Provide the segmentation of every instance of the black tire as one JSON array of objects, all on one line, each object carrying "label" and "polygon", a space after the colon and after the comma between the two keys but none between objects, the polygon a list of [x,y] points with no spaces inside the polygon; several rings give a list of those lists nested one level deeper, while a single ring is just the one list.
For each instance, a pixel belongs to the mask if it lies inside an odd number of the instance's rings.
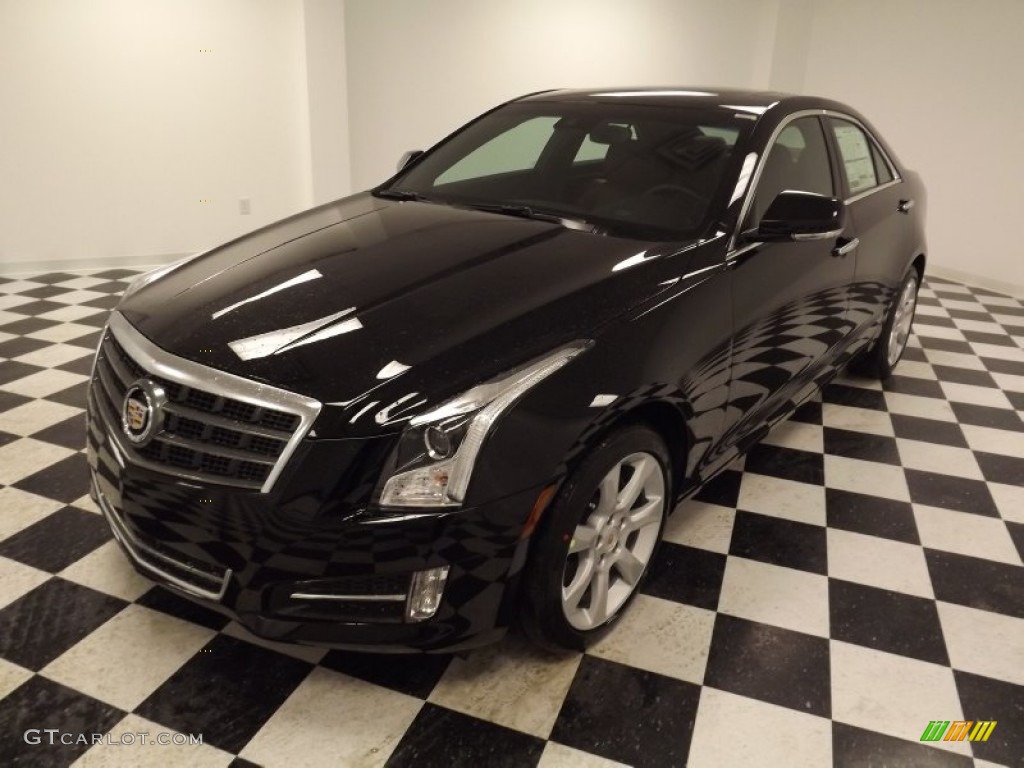
[{"label": "black tire", "polygon": [[[628,607],[639,590],[657,551],[672,499],[670,457],[664,442],[656,432],[645,426],[633,425],[609,433],[565,480],[555,501],[545,514],[532,542],[521,595],[520,626],[531,640],[551,649],[582,649],[606,632]],[[615,506],[616,501],[626,502],[634,488],[628,481],[635,477],[643,489],[628,506]],[[618,491],[603,502],[602,483],[609,489],[615,477],[621,477]],[[660,519],[653,521],[659,479],[662,489]],[[565,606],[563,588],[580,596],[571,608]],[[607,615],[602,615],[596,595],[604,591]],[[593,585],[603,580],[608,585],[604,590]],[[590,579],[584,593],[577,587]],[[580,552],[570,553],[571,547],[584,547]],[[636,577],[638,561],[644,565]],[[602,522],[610,504],[607,522]],[[581,607],[586,598],[588,608]]]},{"label": "black tire", "polygon": [[[883,380],[891,376],[896,366],[904,353],[916,310],[917,295],[920,285],[920,276],[916,268],[912,267],[902,281],[891,302],[880,335],[873,345],[853,362],[850,367],[855,372],[866,376]],[[893,357],[893,327],[902,320],[906,321],[906,330]],[[908,295],[912,304],[907,307]],[[909,311],[909,318],[905,317]]]}]

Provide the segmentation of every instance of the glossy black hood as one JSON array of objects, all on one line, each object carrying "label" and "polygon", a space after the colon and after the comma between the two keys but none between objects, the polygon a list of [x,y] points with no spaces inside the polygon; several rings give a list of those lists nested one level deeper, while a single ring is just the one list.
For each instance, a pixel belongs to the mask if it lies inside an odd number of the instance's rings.
[{"label": "glossy black hood", "polygon": [[657,270],[650,267],[666,251],[651,243],[575,231],[556,224],[428,203],[384,201],[362,194],[299,214],[207,252],[125,298],[119,309],[138,330],[168,352],[219,369],[311,396],[325,403],[327,433],[361,434],[381,430],[370,417],[352,424],[349,416],[376,402],[369,415],[405,396],[401,410],[433,403],[569,340],[591,337],[604,324],[663,289]]}]

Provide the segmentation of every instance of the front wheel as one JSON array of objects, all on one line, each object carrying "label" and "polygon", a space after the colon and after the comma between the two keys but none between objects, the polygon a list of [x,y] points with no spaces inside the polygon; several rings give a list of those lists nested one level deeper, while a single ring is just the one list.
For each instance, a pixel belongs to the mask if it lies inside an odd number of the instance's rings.
[{"label": "front wheel", "polygon": [[919,284],[919,276],[916,268],[911,268],[902,283],[891,304],[879,338],[856,364],[854,368],[857,372],[882,379],[891,376],[907,345],[916,309]]},{"label": "front wheel", "polygon": [[538,532],[525,577],[521,623],[528,636],[545,646],[580,649],[597,637],[622,614],[635,595],[656,553],[672,496],[669,454],[661,437],[648,427],[632,426],[609,434],[567,479]]}]

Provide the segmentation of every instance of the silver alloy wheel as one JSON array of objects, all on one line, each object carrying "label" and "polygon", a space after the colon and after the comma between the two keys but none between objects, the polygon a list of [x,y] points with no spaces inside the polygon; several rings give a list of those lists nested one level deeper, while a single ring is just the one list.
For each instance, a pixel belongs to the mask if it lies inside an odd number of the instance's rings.
[{"label": "silver alloy wheel", "polygon": [[907,282],[897,304],[888,342],[887,357],[887,363],[890,368],[894,367],[900,358],[905,348],[910,332],[916,306],[917,296],[917,280],[915,276]]},{"label": "silver alloy wheel", "polygon": [[659,461],[650,453],[640,452],[623,457],[601,480],[587,509],[587,516],[575,529],[563,573],[562,600],[563,612],[570,625],[579,630],[591,630],[603,624],[621,608],[633,592],[648,565],[656,545],[665,513],[665,479]]}]

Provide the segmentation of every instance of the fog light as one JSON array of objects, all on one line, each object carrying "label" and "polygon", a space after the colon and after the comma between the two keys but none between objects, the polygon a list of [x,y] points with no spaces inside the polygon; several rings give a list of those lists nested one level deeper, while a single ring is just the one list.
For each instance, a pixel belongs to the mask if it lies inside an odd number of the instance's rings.
[{"label": "fog light", "polygon": [[412,577],[406,614],[408,619],[414,621],[421,621],[431,617],[438,611],[449,569],[448,565],[421,571],[415,572]]}]

